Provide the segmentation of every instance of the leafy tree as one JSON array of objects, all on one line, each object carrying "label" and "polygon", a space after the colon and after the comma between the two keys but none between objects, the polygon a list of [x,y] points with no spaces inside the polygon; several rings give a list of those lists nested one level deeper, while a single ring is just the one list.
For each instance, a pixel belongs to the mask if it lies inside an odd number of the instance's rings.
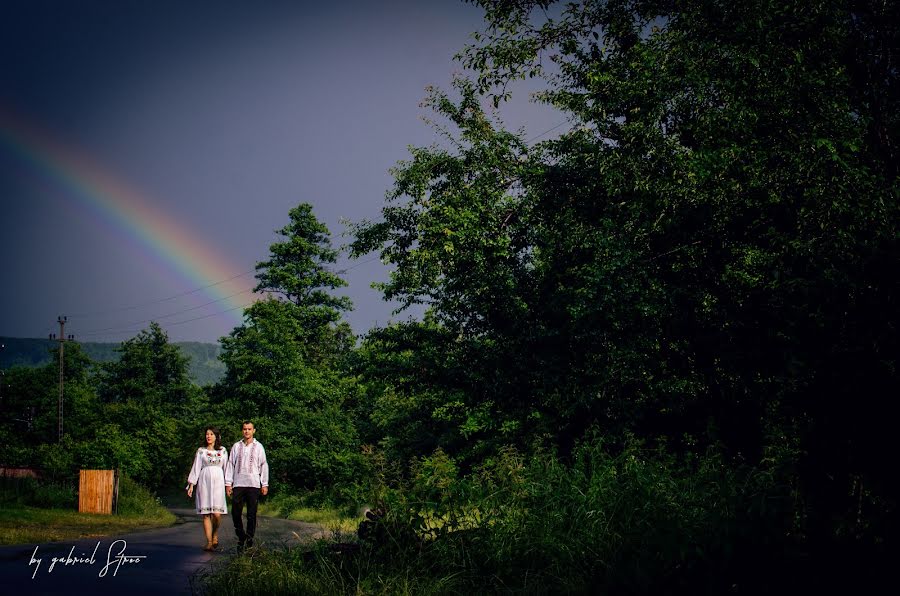
[{"label": "leafy tree", "polygon": [[109,403],[120,403],[131,400],[146,405],[183,404],[187,401],[192,389],[188,374],[188,359],[182,355],[178,347],[169,343],[167,333],[154,321],[148,329],[125,341],[118,350],[120,359],[102,365],[98,392],[102,400]]},{"label": "leafy tree", "polygon": [[352,307],[348,297],[334,297],[330,292],[347,284],[327,268],[337,260],[337,251],[331,248],[328,228],[316,219],[309,204],[301,204],[289,212],[290,224],[276,232],[284,239],[270,246],[270,258],[258,264],[256,292],[266,292],[270,296],[251,305],[245,312],[246,323],[222,340],[223,350],[222,360],[227,366],[226,384],[239,394],[239,402],[256,414],[266,414],[276,410],[283,399],[303,394],[314,400],[315,396],[302,388],[305,380],[315,373],[314,368],[319,365],[326,366],[348,351],[349,325],[340,321],[342,312]]},{"label": "leafy tree", "polygon": [[[897,167],[897,32],[880,24],[897,21],[897,7],[875,2],[693,1],[686,2],[585,0],[544,13],[552,1],[484,1],[488,29],[460,57],[478,79],[456,81],[458,100],[434,90],[428,102],[459,131],[450,148],[417,149],[395,171],[395,184],[381,221],[357,225],[354,254],[376,250],[396,268],[382,287],[386,298],[428,305],[442,333],[429,333],[427,350],[446,353],[421,387],[371,383],[381,402],[398,393],[417,411],[414,425],[455,410],[455,429],[446,442],[464,454],[479,444],[529,443],[548,436],[565,454],[591,425],[611,436],[673,437],[686,450],[721,443],[735,460],[766,464],[782,457],[797,467],[804,498],[809,499],[807,532],[844,536],[874,531],[894,507],[897,488],[885,442],[894,420],[882,410],[897,388]],[[480,107],[485,95],[501,103],[511,80],[544,75],[548,87],[539,97],[571,118],[572,131],[533,147],[495,126]],[[404,358],[403,344],[381,343],[409,376],[416,360]],[[414,332],[423,324],[407,323],[405,331],[378,332],[372,340]],[[415,442],[398,431],[389,439]]]},{"label": "leafy tree", "polygon": [[317,220],[309,204],[301,204],[289,212],[290,223],[277,232],[283,239],[271,245],[269,259],[257,265],[257,291],[270,294],[245,310],[245,322],[222,340],[223,352],[221,357],[227,368],[226,377],[214,393],[223,397],[233,418],[254,419],[259,429],[259,439],[265,442],[275,476],[298,487],[320,489],[349,483],[357,457],[355,453],[355,431],[343,403],[353,391],[351,384],[343,380],[338,366],[347,356],[354,342],[348,325],[341,321],[342,313],[352,307],[349,298],[331,295],[332,291],[347,284],[328,267],[335,263],[338,252],[331,248],[328,228]]},{"label": "leafy tree", "polygon": [[[13,367],[5,372],[2,405],[2,418],[0,428],[10,436],[16,436],[16,447],[23,446],[22,463],[35,463],[27,461],[33,447],[42,443],[56,443],[58,439],[59,409],[59,349],[52,349],[51,362],[41,367]],[[81,349],[79,344],[70,342],[66,345],[64,367],[65,374],[64,399],[64,432],[71,437],[81,438],[96,419],[96,398],[93,391],[90,375],[93,369],[93,364]]]},{"label": "leafy tree", "polygon": [[4,463],[37,466],[53,477],[70,483],[78,468],[119,468],[147,485],[158,486],[181,482],[200,437],[200,427],[211,422],[205,418],[205,395],[188,381],[186,360],[158,325],[153,325],[120,345],[118,361],[99,364],[91,361],[78,343],[67,343],[65,350],[65,381],[64,438],[58,442],[58,350],[52,350],[53,362],[39,368],[14,368],[7,372],[11,390],[4,396],[1,428],[17,438]]},{"label": "leafy tree", "polygon": [[191,384],[188,375],[188,359],[182,355],[178,347],[169,343],[167,333],[156,323],[151,323],[150,327],[122,343],[119,360],[102,364],[97,379],[98,397],[102,405],[103,423],[97,421],[91,428],[91,435],[78,451],[79,465],[94,467],[118,467],[140,482],[153,486],[180,482],[183,470],[196,446],[193,438],[198,432],[195,427],[208,422],[198,419],[196,408],[201,392]]},{"label": "leafy tree", "polygon": [[[290,223],[276,232],[284,239],[270,246],[270,258],[256,265],[258,285],[253,290],[278,296],[297,308],[288,310],[298,319],[295,330],[304,334],[302,338],[306,351],[305,356],[311,360],[319,360],[331,356],[329,349],[336,346],[335,333],[345,333],[349,328],[345,325],[339,327],[339,332],[333,327],[340,321],[342,312],[352,309],[352,303],[347,296],[334,296],[331,292],[348,284],[328,267],[336,262],[338,252],[330,246],[330,235],[326,226],[317,220],[309,204],[303,203],[289,211]],[[255,315],[251,307],[247,314],[251,317]]]},{"label": "leafy tree", "polygon": [[[2,406],[2,419],[0,425],[7,436],[15,436],[20,444],[32,446],[44,441],[55,440],[57,432],[58,373],[49,365],[39,368],[13,367],[5,371]],[[11,466],[13,462],[4,462]]]},{"label": "leafy tree", "polygon": [[432,316],[426,316],[426,320],[420,323],[407,322],[371,330],[354,356],[351,368],[354,374],[365,382],[360,383],[361,394],[355,404],[354,417],[363,442],[372,445],[379,444],[390,459],[405,462],[443,447],[457,454],[464,449],[468,439],[478,428],[481,421],[470,413],[468,396],[470,392],[469,372],[459,359],[465,350],[454,348],[454,339],[446,328],[436,323]]}]

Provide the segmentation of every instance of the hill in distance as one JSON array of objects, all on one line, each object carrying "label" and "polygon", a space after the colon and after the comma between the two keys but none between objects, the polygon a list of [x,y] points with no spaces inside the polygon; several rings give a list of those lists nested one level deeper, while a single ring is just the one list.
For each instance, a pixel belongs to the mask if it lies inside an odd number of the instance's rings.
[{"label": "hill in distance", "polygon": [[[6,346],[0,353],[0,369],[7,369],[15,366],[36,367],[44,365],[52,361],[54,351],[58,350],[58,341],[46,339],[0,337],[0,343]],[[225,366],[218,358],[222,348],[217,344],[196,342],[173,342],[189,360],[189,376],[194,383],[200,386],[214,384],[224,376]],[[115,351],[122,344],[118,343],[88,342],[78,342],[86,355],[96,362],[116,361],[119,357],[119,353]]]}]

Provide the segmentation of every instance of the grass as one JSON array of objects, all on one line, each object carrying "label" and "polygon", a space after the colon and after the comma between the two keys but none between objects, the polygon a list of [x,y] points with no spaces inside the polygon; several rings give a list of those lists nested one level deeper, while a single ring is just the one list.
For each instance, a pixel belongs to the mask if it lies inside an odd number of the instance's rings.
[{"label": "grass", "polygon": [[292,511],[287,515],[287,519],[311,523],[318,524],[332,531],[339,531],[345,533],[354,533],[358,525],[363,520],[362,516],[349,516],[343,511],[335,509],[317,509],[302,507]]},{"label": "grass", "polygon": [[[369,564],[370,554],[363,555],[367,562],[351,559],[343,560],[343,555],[328,552],[327,542],[321,541],[313,550],[293,549],[260,550],[229,559],[198,577],[204,592],[221,596],[241,596],[247,594],[299,594],[328,596],[361,595],[424,596],[459,593],[464,591],[453,575],[442,578],[436,578],[421,570],[396,570],[377,568]],[[348,573],[348,567],[355,571]]]},{"label": "grass", "polygon": [[[774,584],[757,570],[773,568],[789,541],[784,525],[790,516],[789,503],[780,498],[782,488],[766,474],[732,469],[716,454],[681,459],[636,445],[608,453],[599,440],[578,449],[570,461],[562,462],[549,455],[526,457],[511,449],[505,450],[468,475],[462,475],[443,452],[422,459],[410,468],[409,479],[382,489],[384,516],[355,545],[319,542],[311,547],[267,551],[263,549],[225,562],[203,580],[209,592],[219,595],[254,593],[353,594],[546,593],[721,593],[730,586],[747,587],[742,593],[770,592]],[[286,515],[315,520],[320,511],[292,507]]]},{"label": "grass", "polygon": [[259,515],[278,517],[320,525],[331,531],[345,534],[354,533],[363,517],[361,513],[354,510],[331,507],[311,507],[302,505],[298,498],[289,496],[279,498],[269,499],[265,502],[260,503],[258,510]]},{"label": "grass", "polygon": [[135,513],[115,515],[104,515],[81,513],[76,511],[59,509],[45,509],[26,506],[0,509],[0,544],[35,544],[103,536],[168,526],[175,522],[175,517],[167,511],[151,516]]},{"label": "grass", "polygon": [[155,495],[126,476],[121,476],[118,515],[102,515],[77,512],[77,494],[73,484],[62,482],[49,482],[26,479],[2,482],[0,492],[0,545],[73,540],[168,526],[175,522],[175,516],[166,509]]}]

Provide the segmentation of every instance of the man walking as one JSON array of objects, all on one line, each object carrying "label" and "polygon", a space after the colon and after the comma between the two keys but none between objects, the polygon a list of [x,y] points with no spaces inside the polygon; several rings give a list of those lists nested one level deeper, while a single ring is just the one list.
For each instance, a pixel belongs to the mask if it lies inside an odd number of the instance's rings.
[{"label": "man walking", "polygon": [[[255,533],[258,501],[260,495],[266,495],[268,491],[269,470],[264,449],[261,443],[254,439],[255,429],[253,422],[245,421],[242,425],[242,439],[232,446],[225,470],[225,485],[227,494],[232,498],[232,518],[240,549],[252,546]],[[245,502],[247,506],[247,524],[245,532],[242,520],[242,514]]]}]

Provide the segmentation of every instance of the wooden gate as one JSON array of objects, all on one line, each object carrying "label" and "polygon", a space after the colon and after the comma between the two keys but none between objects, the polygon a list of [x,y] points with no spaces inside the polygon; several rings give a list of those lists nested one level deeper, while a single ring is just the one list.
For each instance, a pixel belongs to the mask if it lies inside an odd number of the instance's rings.
[{"label": "wooden gate", "polygon": [[80,470],[79,495],[79,512],[89,513],[112,514],[114,503],[117,499],[118,487],[118,470]]}]

